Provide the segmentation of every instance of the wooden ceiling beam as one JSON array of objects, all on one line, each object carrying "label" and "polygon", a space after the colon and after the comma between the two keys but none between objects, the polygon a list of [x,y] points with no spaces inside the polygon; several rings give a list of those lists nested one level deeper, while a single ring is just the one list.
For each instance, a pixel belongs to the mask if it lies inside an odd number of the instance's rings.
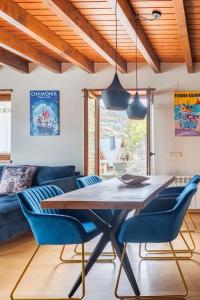
[{"label": "wooden ceiling beam", "polygon": [[12,33],[1,27],[0,28],[0,46],[5,49],[28,60],[43,66],[44,67],[56,73],[60,73],[62,72],[61,67],[61,63],[53,59],[37,50],[27,43],[20,39]]},{"label": "wooden ceiling beam", "polygon": [[[136,37],[136,31],[137,29],[138,47],[138,48],[141,53],[146,61],[156,73],[160,73],[160,65],[158,59],[152,46],[139,22],[138,23],[135,16],[135,12],[132,7],[128,1],[129,0],[118,0],[118,5],[117,10],[118,18],[123,25],[126,30],[129,34],[133,42],[135,43]],[[116,4],[116,0],[107,0],[113,8],[114,8]],[[137,21],[137,26],[136,24]]]},{"label": "wooden ceiling beam", "polygon": [[[61,0],[43,0],[53,12],[69,26],[84,40],[96,51],[107,61],[114,66],[116,63],[116,54],[115,50],[108,42],[92,25],[79,11],[72,3],[71,1]],[[126,62],[119,53],[117,56],[117,66],[120,71],[124,73],[127,72],[127,64]]]},{"label": "wooden ceiling beam", "polygon": [[61,38],[46,26],[40,22],[37,18],[33,16],[20,6],[12,0],[0,0],[0,17],[30,36],[38,41],[45,46],[58,54],[75,65],[79,66],[86,71],[90,73],[94,73],[94,63],[88,59],[85,55],[82,54],[72,46]]},{"label": "wooden ceiling beam", "polygon": [[172,0],[176,16],[176,19],[180,37],[181,42],[184,54],[185,64],[186,62],[187,69],[189,73],[193,73],[194,70],[193,65],[192,55],[190,42],[188,30],[187,25],[186,15],[185,11],[184,2],[183,0]]},{"label": "wooden ceiling beam", "polygon": [[29,73],[29,62],[24,60],[20,57],[2,48],[0,48],[0,64],[2,64],[5,66],[11,67],[13,69],[22,73]]}]

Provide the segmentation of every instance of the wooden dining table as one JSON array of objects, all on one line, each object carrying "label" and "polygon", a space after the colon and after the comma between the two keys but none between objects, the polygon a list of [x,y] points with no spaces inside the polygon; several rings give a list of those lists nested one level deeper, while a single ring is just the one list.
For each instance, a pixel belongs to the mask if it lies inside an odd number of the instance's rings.
[{"label": "wooden dining table", "polygon": [[[159,176],[149,176],[149,179],[143,183],[136,185],[125,185],[117,178],[110,179],[84,188],[63,194],[49,199],[43,200],[41,204],[42,208],[69,209],[78,209],[76,210],[84,209],[87,216],[98,228],[102,233],[102,235],[85,266],[85,275],[87,275],[108,243],[111,242],[120,260],[121,258],[123,249],[123,245],[118,239],[118,234],[123,223],[131,210],[138,210],[142,209],[147,205],[164,189],[171,183],[174,181],[174,176],[161,175]],[[129,260],[127,254],[122,265],[133,290],[135,295],[139,296],[140,292]],[[97,209],[114,209],[113,216],[109,223],[102,219],[97,213]],[[71,298],[81,284],[81,273],[73,286],[68,296]]]}]

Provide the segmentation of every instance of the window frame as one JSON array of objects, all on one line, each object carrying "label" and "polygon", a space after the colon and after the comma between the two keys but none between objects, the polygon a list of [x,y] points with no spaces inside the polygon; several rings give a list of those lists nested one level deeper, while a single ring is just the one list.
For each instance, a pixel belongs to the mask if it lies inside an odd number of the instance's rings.
[{"label": "window frame", "polygon": [[[11,102],[12,94],[11,94],[13,90],[11,88],[10,90],[4,89],[0,89],[0,102],[7,102],[5,101]],[[0,163],[6,163],[11,162],[11,150],[10,153],[1,153],[0,151]]]}]

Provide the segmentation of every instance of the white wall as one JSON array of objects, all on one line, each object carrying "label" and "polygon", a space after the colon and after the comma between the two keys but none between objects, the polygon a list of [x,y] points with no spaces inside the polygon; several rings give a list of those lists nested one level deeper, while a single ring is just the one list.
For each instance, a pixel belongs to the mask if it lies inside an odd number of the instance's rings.
[{"label": "white wall", "polygon": [[[83,105],[82,88],[104,88],[109,85],[113,77],[114,68],[104,65],[98,65],[95,74],[89,74],[77,68],[66,66],[66,71],[62,74],[55,74],[42,68],[34,68],[30,74],[22,74],[4,67],[0,69],[0,88],[13,88],[12,103],[12,157],[13,163],[26,163],[51,165],[66,164],[75,164],[78,170],[83,170]],[[175,137],[174,132],[172,92],[176,90],[200,90],[200,66],[197,66],[196,74],[188,74],[185,66],[181,64],[166,64],[162,66],[162,74],[155,74],[147,65],[140,65],[139,72],[139,86],[156,88],[155,99],[155,149],[156,155],[155,159],[156,163],[155,172],[159,174],[181,174],[188,175],[196,173],[200,173],[200,161],[198,158],[198,153],[200,149],[200,138],[196,137]],[[54,137],[34,137],[29,134],[30,129],[29,124],[29,91],[33,89],[55,89],[60,90],[60,105],[61,135]],[[121,83],[128,88],[134,88],[135,84],[135,80],[134,65],[130,65],[128,74],[120,75]],[[169,158],[169,152],[174,152],[176,151],[182,152],[182,158],[174,159]]]}]

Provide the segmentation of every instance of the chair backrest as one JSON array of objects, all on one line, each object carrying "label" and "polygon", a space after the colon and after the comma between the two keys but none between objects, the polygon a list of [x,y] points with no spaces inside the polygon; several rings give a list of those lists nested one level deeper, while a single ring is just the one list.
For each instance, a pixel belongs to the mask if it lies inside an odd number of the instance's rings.
[{"label": "chair backrest", "polygon": [[84,187],[96,184],[100,182],[102,182],[102,180],[99,176],[95,175],[91,175],[93,176],[88,176],[82,177],[77,179],[77,184],[78,188],[84,188]]},{"label": "chair backrest", "polygon": [[186,186],[187,186],[191,183],[193,183],[198,184],[200,181],[200,175],[195,175],[193,176],[192,176]]},{"label": "chair backrest", "polygon": [[56,186],[52,185],[47,185],[49,186],[44,186],[26,189],[27,190],[22,191],[17,194],[23,213],[27,216],[27,213],[48,214],[54,214],[58,213],[59,210],[53,209],[42,209],[41,206],[41,201],[45,199],[46,199],[63,194],[62,190]]},{"label": "chair backrest", "polygon": [[21,208],[31,227],[34,236],[37,243],[41,245],[45,245],[49,244],[54,245],[73,244],[82,243],[85,235],[85,231],[80,222],[75,218],[67,215],[61,214],[61,210],[51,209],[42,209],[40,204],[42,200],[46,199],[63,194],[62,190],[56,186],[52,185],[46,185],[48,186],[43,186],[27,189],[21,192],[17,193]]},{"label": "chair backrest", "polygon": [[187,185],[181,194],[177,197],[175,206],[173,207],[171,211],[169,211],[171,214],[172,222],[174,226],[173,225],[174,228],[173,229],[175,237],[177,236],[179,232],[183,222],[187,209],[188,209],[192,199],[193,195],[196,193],[197,189],[197,185],[195,183],[191,183]]}]

